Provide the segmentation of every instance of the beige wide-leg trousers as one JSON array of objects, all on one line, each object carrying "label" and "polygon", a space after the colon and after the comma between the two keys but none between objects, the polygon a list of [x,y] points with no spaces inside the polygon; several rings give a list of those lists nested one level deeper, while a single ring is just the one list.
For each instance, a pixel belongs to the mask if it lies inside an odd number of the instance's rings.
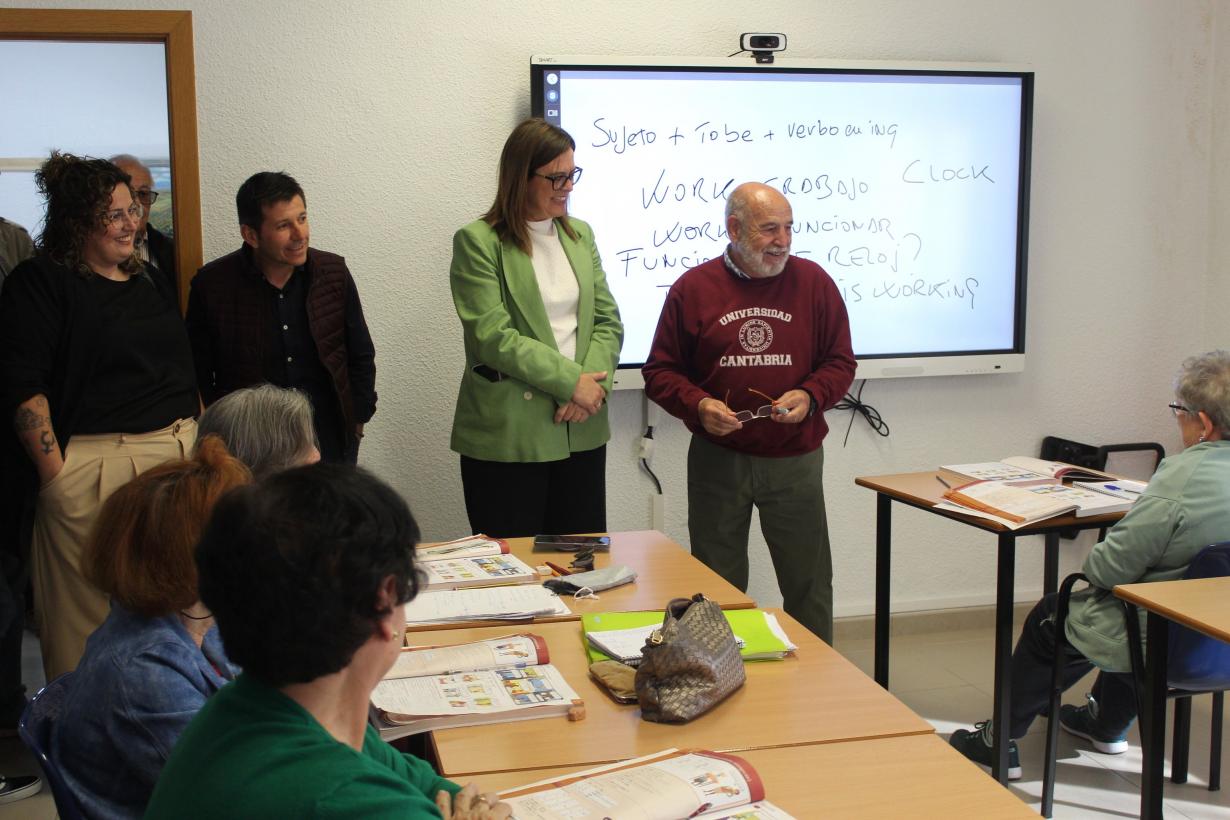
[{"label": "beige wide-leg trousers", "polygon": [[81,571],[81,558],[84,545],[103,503],[113,492],[139,474],[165,461],[188,457],[196,437],[196,421],[186,418],[158,431],[139,434],[102,434],[76,435],[69,439],[63,469],[39,492],[31,546],[34,608],[39,628],[45,674],[48,681],[75,668],[82,656],[87,638],[103,622],[109,611],[109,598],[84,578]]}]

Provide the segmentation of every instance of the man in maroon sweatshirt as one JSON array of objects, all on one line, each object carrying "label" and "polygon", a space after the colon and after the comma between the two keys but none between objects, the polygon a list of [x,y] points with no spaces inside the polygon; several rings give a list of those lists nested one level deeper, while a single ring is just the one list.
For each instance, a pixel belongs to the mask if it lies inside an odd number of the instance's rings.
[{"label": "man in maroon sweatshirt", "polygon": [[758,183],[743,183],[730,194],[725,213],[730,243],[724,255],[689,270],[674,283],[667,296],[643,373],[647,396],[683,421],[693,434],[688,459],[689,531],[693,555],[744,592],[748,582],[747,542],[752,506],[757,508],[787,612],[825,641],[832,642],[832,566],[823,493],[823,439],[828,429],[822,413],[837,403],[851,386],[855,370],[846,309],[836,284],[817,264],[789,254],[793,227],[791,205],[779,191]]}]

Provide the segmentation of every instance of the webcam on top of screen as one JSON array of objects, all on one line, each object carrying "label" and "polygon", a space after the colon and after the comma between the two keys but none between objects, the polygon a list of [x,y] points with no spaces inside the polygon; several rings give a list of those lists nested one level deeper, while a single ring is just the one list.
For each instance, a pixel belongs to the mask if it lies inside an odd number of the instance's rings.
[{"label": "webcam on top of screen", "polygon": [[787,39],[784,33],[749,32],[741,34],[740,41],[741,50],[751,52],[757,63],[764,63],[768,64],[774,62],[774,52],[784,51],[787,46]]}]

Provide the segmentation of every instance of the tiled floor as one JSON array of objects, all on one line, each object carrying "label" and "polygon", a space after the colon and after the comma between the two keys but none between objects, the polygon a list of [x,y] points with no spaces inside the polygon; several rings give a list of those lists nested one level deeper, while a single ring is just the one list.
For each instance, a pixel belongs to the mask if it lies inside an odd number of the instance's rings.
[{"label": "tiled floor", "polygon": [[[892,637],[890,665],[890,691],[934,725],[941,736],[991,716],[993,700],[993,634],[989,623],[986,629],[927,633]],[[1094,752],[1087,742],[1060,732],[1054,818],[1122,818],[1139,816],[1141,751],[1135,726],[1129,736],[1131,746],[1126,754],[1112,756]],[[1230,791],[1207,791],[1210,720],[1210,695],[1193,700],[1189,776],[1187,784],[1165,783],[1165,813],[1168,818],[1218,818],[1230,820]],[[1043,774],[1046,719],[1038,719],[1019,746],[1024,778],[1009,784],[1010,790],[1035,810],[1039,809]],[[873,646],[870,639],[838,641],[838,649],[870,676],[873,662]],[[1093,674],[1067,692],[1064,701],[1081,705],[1093,679]]]},{"label": "tiled floor", "polygon": [[[891,662],[892,692],[930,721],[942,735],[990,716],[992,705],[992,636],[989,624],[986,629],[936,632],[893,637]],[[1060,738],[1055,818],[1131,818],[1139,815],[1140,746],[1134,730],[1128,753],[1113,757],[1092,752],[1087,744],[1063,733]],[[1230,818],[1230,791],[1207,792],[1208,743],[1210,714],[1209,697],[1196,698],[1193,709],[1190,777],[1188,784],[1165,783],[1166,815],[1170,818]],[[1009,785],[1012,792],[1034,809],[1039,807],[1046,722],[1040,719],[1020,745],[1024,778]],[[20,802],[0,806],[0,820],[55,818],[56,814],[49,792]],[[0,772],[35,772],[35,763],[16,740],[0,740]],[[839,640],[838,649],[870,675],[872,666],[872,645],[870,639]],[[1067,701],[1080,704],[1092,677],[1069,691]],[[30,670],[40,669],[35,648],[25,667]]]}]

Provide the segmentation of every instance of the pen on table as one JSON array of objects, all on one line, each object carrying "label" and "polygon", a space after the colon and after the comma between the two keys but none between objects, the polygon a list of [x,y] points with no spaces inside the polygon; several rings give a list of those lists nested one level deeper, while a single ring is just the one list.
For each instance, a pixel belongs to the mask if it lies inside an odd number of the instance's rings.
[{"label": "pen on table", "polygon": [[943,485],[946,489],[951,489],[951,485],[943,478],[937,474],[935,477],[937,481]]},{"label": "pen on table", "polygon": [[563,568],[558,565],[551,562],[544,562],[548,567],[560,576],[567,576],[572,573],[568,570]]}]

